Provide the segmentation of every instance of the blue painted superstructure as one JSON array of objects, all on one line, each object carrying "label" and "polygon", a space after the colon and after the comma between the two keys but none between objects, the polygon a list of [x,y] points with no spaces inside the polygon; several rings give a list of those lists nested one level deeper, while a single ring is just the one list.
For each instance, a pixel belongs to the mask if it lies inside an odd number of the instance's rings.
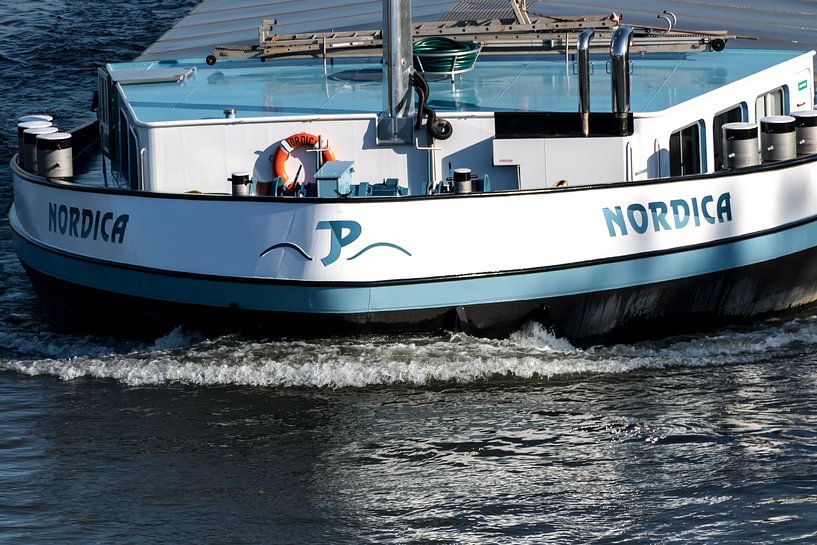
[{"label": "blue painted superstructure", "polygon": [[[252,118],[319,115],[366,114],[381,112],[383,95],[380,59],[336,59],[325,68],[321,62],[309,59],[277,60],[272,64],[253,61],[224,61],[210,67],[198,59],[135,62],[111,65],[112,73],[162,68],[196,66],[196,74],[183,83],[124,84],[123,93],[140,121],[145,123],[222,118],[225,106],[235,108],[237,118]],[[576,110],[576,88],[575,63],[557,55],[534,56],[482,57],[473,71],[459,76],[454,86],[448,80],[430,81],[430,106],[441,112],[542,111],[572,112]],[[721,52],[662,54],[632,60],[632,110],[637,113],[661,111],[801,55],[801,52],[728,49]],[[610,111],[610,80],[604,57],[593,55],[591,107],[593,111]]]}]

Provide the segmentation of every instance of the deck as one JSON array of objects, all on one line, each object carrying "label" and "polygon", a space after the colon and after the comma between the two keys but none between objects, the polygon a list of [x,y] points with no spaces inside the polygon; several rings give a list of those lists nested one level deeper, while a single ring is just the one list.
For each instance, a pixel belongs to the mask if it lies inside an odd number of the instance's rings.
[{"label": "deck", "polygon": [[[301,117],[373,114],[383,110],[383,93],[380,72],[380,58],[358,59],[337,60],[327,66],[316,60],[225,61],[209,67],[200,59],[172,61],[144,61],[112,65],[112,74],[123,79],[124,93],[139,121],[146,123],[169,122],[223,118],[224,108],[235,108],[237,118]],[[431,106],[439,112],[557,111],[573,112],[577,107],[577,78],[574,64],[557,55],[482,57],[473,71],[459,76],[454,84],[446,79],[431,82]],[[632,58],[632,110],[637,113],[658,112],[798,56],[803,52],[728,49],[721,52],[682,54],[659,54]],[[610,111],[610,81],[606,56],[594,56],[591,80],[591,108],[595,111]],[[145,75],[144,71],[177,69],[195,67],[196,73],[182,82],[125,83]]]}]

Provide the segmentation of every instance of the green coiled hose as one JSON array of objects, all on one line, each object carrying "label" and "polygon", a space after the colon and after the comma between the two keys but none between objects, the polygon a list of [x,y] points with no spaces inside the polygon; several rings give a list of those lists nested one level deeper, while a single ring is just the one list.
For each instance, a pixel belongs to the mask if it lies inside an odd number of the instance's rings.
[{"label": "green coiled hose", "polygon": [[420,72],[436,74],[453,74],[465,72],[472,69],[481,50],[481,46],[475,43],[467,42],[461,42],[445,37],[440,36],[422,38],[413,44],[414,66]]}]

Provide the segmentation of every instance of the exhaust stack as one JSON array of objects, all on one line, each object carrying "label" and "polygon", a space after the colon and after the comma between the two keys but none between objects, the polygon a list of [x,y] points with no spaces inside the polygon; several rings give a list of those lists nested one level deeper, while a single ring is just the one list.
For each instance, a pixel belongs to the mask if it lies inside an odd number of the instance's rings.
[{"label": "exhaust stack", "polygon": [[590,43],[594,36],[595,30],[591,28],[587,28],[580,34],[577,47],[578,51],[579,94],[579,111],[581,115],[582,132],[585,137],[589,137],[590,97],[590,70],[589,51]]},{"label": "exhaust stack", "polygon": [[612,104],[612,110],[616,117],[620,135],[625,136],[628,131],[628,114],[630,110],[630,82],[629,73],[630,67],[629,52],[632,41],[633,29],[627,25],[622,25],[615,30],[611,40]]}]

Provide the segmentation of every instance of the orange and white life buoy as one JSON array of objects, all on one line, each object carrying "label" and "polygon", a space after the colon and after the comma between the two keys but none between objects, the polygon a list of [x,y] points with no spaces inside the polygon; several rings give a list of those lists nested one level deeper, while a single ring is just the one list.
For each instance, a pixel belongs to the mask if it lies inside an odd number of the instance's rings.
[{"label": "orange and white life buoy", "polygon": [[[291,189],[294,182],[290,182],[290,178],[286,172],[285,163],[294,149],[305,146],[315,148],[320,147],[320,140],[318,136],[306,133],[297,133],[281,141],[280,145],[272,159],[274,176],[280,177],[283,185],[287,189]],[[324,162],[337,160],[332,150],[327,147],[322,150],[322,158]]]}]

